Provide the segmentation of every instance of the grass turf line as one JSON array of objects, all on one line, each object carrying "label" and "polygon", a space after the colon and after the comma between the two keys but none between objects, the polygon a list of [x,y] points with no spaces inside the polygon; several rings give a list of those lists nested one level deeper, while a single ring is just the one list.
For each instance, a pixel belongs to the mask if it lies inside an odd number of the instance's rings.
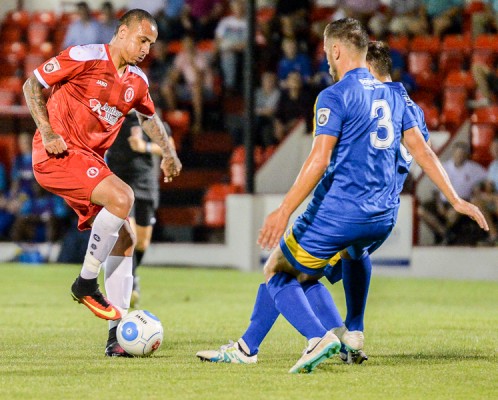
[{"label": "grass turf line", "polygon": [[[196,351],[216,348],[232,339],[238,339],[247,326],[258,286],[263,275],[228,270],[140,268],[142,291],[141,308],[150,310],[162,320],[165,331],[165,341],[158,353],[149,359],[107,359],[103,355],[108,323],[95,317],[84,307],[71,300],[70,285],[79,272],[79,266],[51,265],[36,267],[17,264],[0,264],[3,285],[0,294],[2,313],[0,325],[0,399],[71,399],[94,398],[151,399],[356,399],[498,399],[497,315],[498,293],[497,283],[373,277],[366,317],[366,351],[370,359],[361,366],[344,366],[337,356],[321,365],[311,375],[293,375],[286,373],[300,356],[306,342],[281,316],[261,347],[257,365],[236,365],[201,363],[195,356]],[[342,314],[345,310],[342,284],[330,288]]]}]

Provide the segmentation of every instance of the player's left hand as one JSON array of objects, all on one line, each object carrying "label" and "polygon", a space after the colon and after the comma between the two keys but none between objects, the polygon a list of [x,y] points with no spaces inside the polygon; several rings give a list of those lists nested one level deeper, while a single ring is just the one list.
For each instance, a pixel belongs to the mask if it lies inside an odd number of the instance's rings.
[{"label": "player's left hand", "polygon": [[481,229],[486,230],[484,231],[489,231],[489,227],[487,222],[484,216],[478,207],[473,204],[461,199],[453,205],[453,206],[456,211],[461,214],[467,215],[472,219],[477,222]]},{"label": "player's left hand", "polygon": [[279,243],[280,239],[284,233],[289,221],[289,216],[284,213],[281,209],[277,209],[268,215],[266,219],[262,228],[261,228],[257,242],[261,247],[263,249],[271,249],[276,247]]},{"label": "player's left hand", "polygon": [[182,167],[182,165],[178,157],[174,154],[175,155],[164,155],[161,162],[161,168],[164,174],[164,182],[169,183],[172,179],[180,174]]}]

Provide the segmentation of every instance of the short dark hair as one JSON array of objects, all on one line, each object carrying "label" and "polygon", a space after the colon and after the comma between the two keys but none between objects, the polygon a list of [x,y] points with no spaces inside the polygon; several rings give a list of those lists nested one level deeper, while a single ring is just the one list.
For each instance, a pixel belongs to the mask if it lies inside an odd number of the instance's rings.
[{"label": "short dark hair", "polygon": [[139,22],[143,20],[148,20],[157,30],[157,23],[152,15],[146,11],[142,9],[131,9],[124,14],[119,20],[118,26],[116,28],[114,34],[117,34],[118,30],[119,30],[120,26],[125,25],[128,27],[130,27],[132,23],[136,21]]},{"label": "short dark hair", "polygon": [[368,49],[366,57],[366,60],[371,66],[379,75],[384,77],[390,75],[392,70],[392,59],[391,59],[389,46],[385,42],[379,41],[371,41],[368,45]]},{"label": "short dark hair", "polygon": [[330,38],[336,38],[352,45],[358,50],[366,52],[369,41],[368,33],[363,25],[357,20],[353,18],[343,18],[330,23],[326,27],[324,33],[325,39]]}]

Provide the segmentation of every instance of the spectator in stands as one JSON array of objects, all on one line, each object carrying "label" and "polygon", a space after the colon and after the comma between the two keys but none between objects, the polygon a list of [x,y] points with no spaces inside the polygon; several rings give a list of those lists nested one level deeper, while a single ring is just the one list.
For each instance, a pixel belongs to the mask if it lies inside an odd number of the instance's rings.
[{"label": "spectator in stands", "polygon": [[256,134],[257,135],[256,144],[266,147],[276,143],[273,142],[275,137],[274,130],[274,117],[281,93],[277,83],[277,79],[276,74],[269,72],[264,72],[261,76],[261,86],[256,89],[255,96]]},{"label": "spectator in stands", "polygon": [[380,0],[337,0],[338,8],[333,18],[334,20],[346,17],[351,17],[361,21],[363,25],[367,27],[369,30],[377,35],[381,27],[378,25],[382,22],[382,18],[377,18],[371,19],[374,17],[378,17],[378,11],[381,4]]},{"label": "spectator in stands", "polygon": [[482,96],[481,98],[474,100],[469,100],[467,105],[471,108],[477,108],[490,106],[496,102],[496,96],[498,96],[498,67],[491,68],[485,64],[479,63],[474,63],[472,66],[472,73],[478,90]]},{"label": "spectator in stands", "polygon": [[99,37],[101,43],[109,43],[113,36],[117,26],[118,26],[118,22],[114,8],[112,2],[107,1],[102,4],[101,10],[102,12],[101,20],[99,22],[100,26],[100,30]]},{"label": "spectator in stands", "polygon": [[159,35],[158,38],[165,41],[175,40],[179,40],[185,35],[185,29],[182,21],[185,17],[188,25],[188,13],[186,15],[185,0],[167,0],[162,14],[156,19],[158,23],[158,31]]},{"label": "spectator in stands", "polygon": [[457,34],[462,33],[463,15],[463,9],[465,4],[465,0],[447,0],[443,1],[439,0],[424,0],[426,14],[433,34],[438,37],[441,37],[446,34]]},{"label": "spectator in stands", "polygon": [[151,48],[149,55],[150,59],[150,63],[148,67],[149,89],[150,94],[154,102],[158,108],[164,109],[165,105],[164,100],[161,94],[161,87],[167,77],[171,62],[168,59],[167,47],[164,41],[158,39]]},{"label": "spectator in stands", "polygon": [[[456,213],[446,199],[441,193],[435,193],[434,198],[428,202],[419,207],[418,212],[419,218],[423,221],[433,230],[436,239],[436,243],[449,244],[453,244],[457,242],[470,244],[474,238],[467,238],[457,237],[455,229],[457,222],[460,222],[461,214]],[[442,163],[458,195],[463,199],[470,200],[477,185],[486,179],[486,170],[479,164],[469,159],[470,153],[470,148],[465,142],[456,142],[453,147],[452,159]]]},{"label": "spectator in stands", "polygon": [[293,71],[288,74],[285,84],[286,90],[282,92],[275,113],[275,124],[273,144],[278,144],[285,136],[296,122],[300,119],[306,119],[307,131],[311,133],[312,127],[312,115],[309,111],[313,105],[314,101],[314,94],[309,90],[303,89],[303,80],[299,72]]},{"label": "spectator in stands", "polygon": [[490,151],[494,159],[489,165],[486,178],[474,195],[473,201],[482,211],[488,222],[489,228],[489,234],[485,241],[481,242],[481,244],[498,246],[498,174],[498,137],[496,137],[491,145]]},{"label": "spectator in stands", "polygon": [[219,52],[221,68],[223,76],[224,89],[230,94],[241,89],[243,57],[247,39],[247,28],[245,3],[241,0],[231,0],[230,4],[231,14],[221,19],[216,29],[215,33],[217,48]]},{"label": "spectator in stands", "polygon": [[184,20],[184,26],[186,30],[190,30],[194,32],[196,39],[200,40],[203,39],[213,39],[216,27],[224,12],[224,5],[222,0],[185,0],[185,10],[188,20]]},{"label": "spectator in stands", "polygon": [[298,48],[296,40],[291,38],[285,38],[282,42],[282,47],[283,55],[278,64],[278,77],[281,87],[285,88],[288,75],[292,72],[298,72],[302,79],[307,83],[310,81],[312,74],[312,66],[311,61],[308,55],[304,53],[298,52]]},{"label": "spectator in stands", "polygon": [[388,31],[393,34],[398,35],[422,35],[427,33],[428,29],[428,25],[424,10],[424,4],[423,0],[391,0],[388,12]]},{"label": "spectator in stands", "polygon": [[0,161],[0,240],[4,240],[9,238],[10,236],[9,232],[14,220],[14,215],[9,209],[9,188],[8,175],[4,164]]},{"label": "spectator in stands", "polygon": [[28,197],[20,204],[12,230],[12,239],[17,242],[54,242],[61,237],[61,232],[59,228],[59,221],[67,216],[67,209],[62,198],[53,195],[45,190],[33,179],[31,191],[33,196]]},{"label": "spectator in stands", "polygon": [[330,73],[330,67],[327,60],[325,52],[322,52],[316,71],[312,78],[312,85],[319,91],[320,91],[333,84],[334,81]]},{"label": "spectator in stands", "polygon": [[172,110],[176,109],[178,100],[192,102],[193,114],[193,120],[192,133],[199,133],[202,125],[202,116],[204,99],[214,98],[213,81],[213,73],[209,58],[205,53],[198,51],[193,35],[186,35],[182,42],[182,50],[176,55],[172,66],[161,88],[161,92],[166,102],[167,107]]},{"label": "spectator in stands", "polygon": [[16,156],[13,163],[11,171],[11,197],[21,196],[23,195],[32,196],[32,191],[33,183],[35,180],[32,167],[32,143],[33,135],[25,132],[18,135],[18,148],[19,152]]},{"label": "spectator in stands", "polygon": [[100,29],[100,25],[91,15],[90,9],[87,3],[83,1],[76,4],[78,16],[78,19],[70,24],[66,33],[62,47],[65,48],[76,45],[92,44],[101,42],[99,37]]},{"label": "spectator in stands", "polygon": [[403,56],[398,50],[394,49],[390,49],[390,54],[392,62],[392,71],[391,75],[394,82],[401,82],[406,89],[408,93],[410,93],[416,90],[416,81],[414,77],[408,72],[406,68],[406,64]]},{"label": "spectator in stands", "polygon": [[481,34],[492,33],[498,33],[498,0],[488,0],[484,2],[486,8],[481,12],[476,12],[472,14],[471,25],[472,23],[472,34],[474,38]]}]

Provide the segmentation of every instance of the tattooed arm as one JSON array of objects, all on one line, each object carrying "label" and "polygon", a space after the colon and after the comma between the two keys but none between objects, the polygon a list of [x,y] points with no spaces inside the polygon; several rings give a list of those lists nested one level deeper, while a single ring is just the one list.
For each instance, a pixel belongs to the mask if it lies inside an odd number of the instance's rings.
[{"label": "tattooed arm", "polygon": [[152,118],[148,119],[137,112],[137,116],[141,126],[146,134],[161,148],[162,154],[161,168],[165,176],[163,181],[167,182],[171,181],[173,177],[178,176],[182,168],[182,165],[177,155],[172,138],[168,134],[164,125],[156,113]]},{"label": "tattooed arm", "polygon": [[50,124],[45,99],[42,92],[43,87],[34,75],[26,80],[23,86],[23,90],[27,105],[36,124],[41,134],[43,144],[47,152],[51,154],[59,154],[63,153],[67,150],[67,146],[63,138],[54,132]]}]

